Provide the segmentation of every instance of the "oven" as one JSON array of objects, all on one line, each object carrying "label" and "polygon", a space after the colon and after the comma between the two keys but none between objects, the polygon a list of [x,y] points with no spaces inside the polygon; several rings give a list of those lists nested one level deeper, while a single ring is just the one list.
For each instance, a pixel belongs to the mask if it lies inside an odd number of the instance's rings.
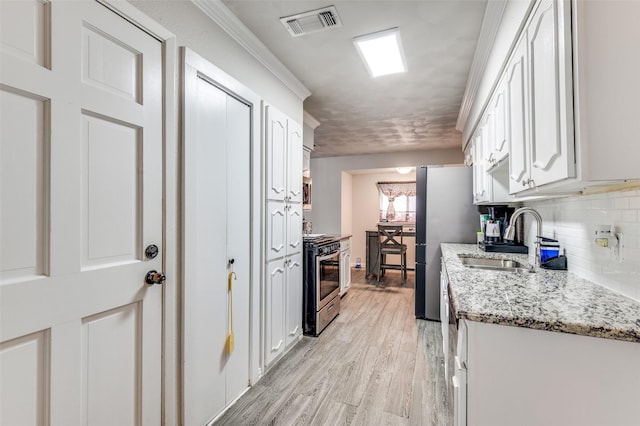
[{"label": "oven", "polygon": [[339,314],[340,306],[339,288],[340,284],[340,245],[338,239],[331,237],[304,239],[304,275],[303,298],[303,332],[307,335],[318,336],[327,325]]}]

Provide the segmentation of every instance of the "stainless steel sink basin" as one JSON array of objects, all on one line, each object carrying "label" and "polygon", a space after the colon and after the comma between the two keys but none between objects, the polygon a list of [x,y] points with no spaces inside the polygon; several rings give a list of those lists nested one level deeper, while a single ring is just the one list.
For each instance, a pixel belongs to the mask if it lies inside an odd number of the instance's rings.
[{"label": "stainless steel sink basin", "polygon": [[514,260],[467,256],[469,255],[458,255],[462,263],[465,267],[477,269],[491,270],[513,272],[534,272],[534,269],[528,265]]}]

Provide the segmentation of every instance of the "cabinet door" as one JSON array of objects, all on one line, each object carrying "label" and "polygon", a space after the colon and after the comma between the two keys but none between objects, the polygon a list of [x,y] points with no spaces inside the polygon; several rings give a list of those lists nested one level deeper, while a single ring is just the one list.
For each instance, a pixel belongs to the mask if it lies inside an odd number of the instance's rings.
[{"label": "cabinet door", "polygon": [[442,338],[443,350],[443,354],[445,362],[445,378],[449,378],[448,372],[448,368],[452,368],[448,363],[449,337],[449,315],[451,314],[449,311],[448,288],[448,277],[445,269],[444,268],[444,262],[442,262],[440,280],[440,314]]},{"label": "cabinet door", "polygon": [[474,140],[474,160],[473,164],[474,186],[474,203],[480,203],[490,201],[491,194],[489,192],[488,179],[486,171],[486,167],[484,145],[484,141],[486,122],[483,122],[477,132],[477,134]]},{"label": "cabinet door", "polygon": [[483,135],[483,157],[486,170],[492,165],[494,161],[495,133],[495,112],[490,105],[484,118]]},{"label": "cabinet door", "polygon": [[292,203],[286,205],[286,226],[287,230],[286,241],[286,254],[289,255],[301,252],[302,248],[302,221],[303,217],[302,204]]},{"label": "cabinet door", "polygon": [[527,48],[526,37],[523,37],[516,47],[507,67],[505,77],[507,93],[507,111],[508,131],[507,136],[509,149],[509,192],[513,194],[527,189],[528,171],[528,107],[527,65]]},{"label": "cabinet door", "polygon": [[295,342],[302,332],[303,283],[302,272],[302,254],[300,253],[288,258],[286,265],[286,326],[285,345],[286,347]]},{"label": "cabinet door", "polygon": [[266,198],[274,200],[284,200],[287,195],[287,169],[289,168],[287,162],[287,120],[286,116],[272,106],[265,106],[266,138],[266,169],[267,173],[266,192]]},{"label": "cabinet door", "polygon": [[297,123],[288,119],[287,160],[287,196],[289,201],[302,203],[302,192],[303,154],[303,150],[302,127]]},{"label": "cabinet door", "polygon": [[537,186],[557,181],[569,177],[573,172],[568,163],[573,161],[573,156],[568,153],[569,148],[573,151],[573,144],[568,146],[569,141],[562,131],[561,120],[561,110],[567,106],[561,104],[560,93],[560,80],[563,74],[559,72],[559,35],[557,7],[557,2],[552,0],[542,0],[537,8],[527,29],[527,37],[529,48],[531,124],[531,173],[532,185]]},{"label": "cabinet door", "polygon": [[492,107],[494,119],[493,134],[493,154],[492,158],[494,164],[504,159],[508,154],[507,134],[506,105],[506,83],[503,78],[499,85],[492,101]]},{"label": "cabinet door", "polygon": [[265,362],[267,366],[284,351],[285,343],[285,307],[284,305],[286,288],[285,287],[287,271],[284,260],[277,260],[267,264],[267,273],[265,291]]},{"label": "cabinet door", "polygon": [[350,287],[351,280],[350,261],[350,249],[347,249],[340,252],[340,294],[341,296],[347,292]]},{"label": "cabinet door", "polygon": [[267,206],[266,229],[266,257],[268,261],[279,257],[283,257],[286,253],[288,244],[286,239],[287,223],[289,212],[285,203],[280,201],[268,201]]}]

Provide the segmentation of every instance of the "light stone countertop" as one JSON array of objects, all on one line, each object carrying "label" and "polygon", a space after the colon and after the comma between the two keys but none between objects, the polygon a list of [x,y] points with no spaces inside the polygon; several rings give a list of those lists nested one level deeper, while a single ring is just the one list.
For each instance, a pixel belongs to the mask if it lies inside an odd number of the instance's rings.
[{"label": "light stone countertop", "polygon": [[513,259],[531,265],[528,255],[504,253],[486,253],[473,244],[455,244],[443,243],[441,247],[449,279],[451,297],[456,317],[473,321],[559,332],[640,343],[640,302],[634,300],[566,271],[554,271],[537,268],[535,273],[494,271],[468,268],[463,265],[457,254],[485,257]]}]

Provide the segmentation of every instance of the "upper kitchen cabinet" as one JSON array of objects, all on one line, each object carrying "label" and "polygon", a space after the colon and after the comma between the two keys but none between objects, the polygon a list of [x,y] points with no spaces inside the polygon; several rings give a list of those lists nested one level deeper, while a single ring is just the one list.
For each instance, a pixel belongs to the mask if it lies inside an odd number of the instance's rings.
[{"label": "upper kitchen cabinet", "polygon": [[494,141],[495,127],[494,114],[490,114],[483,119],[481,124],[476,131],[468,148],[465,152],[465,164],[471,162],[473,166],[473,200],[474,204],[484,204],[507,203],[513,201],[513,197],[509,195],[505,182],[504,176],[507,170],[503,163],[499,164],[491,161],[495,146]]},{"label": "upper kitchen cabinet", "polygon": [[573,39],[575,121],[576,148],[579,182],[601,182],[640,179],[640,168],[637,163],[640,156],[640,144],[636,127],[640,111],[640,80],[637,73],[640,68],[640,24],[640,1],[574,1],[572,5],[574,30]]},{"label": "upper kitchen cabinet", "polygon": [[489,111],[488,115],[489,125],[489,130],[488,135],[491,139],[489,144],[490,148],[487,160],[490,167],[495,167],[508,156],[509,152],[507,140],[507,110],[506,108],[507,86],[505,81],[501,81],[492,98],[489,105]]},{"label": "upper kitchen cabinet", "polygon": [[[536,4],[530,19],[522,33],[519,45],[526,43],[526,56],[515,55],[511,58],[517,62],[524,60],[527,71],[524,81],[525,128],[529,127],[522,140],[514,138],[510,141],[512,145],[522,144],[514,151],[528,152],[523,163],[524,171],[517,181],[509,185],[513,193],[559,181],[575,176],[574,142],[573,135],[571,87],[570,16],[568,3],[563,1],[543,0]],[[519,107],[516,94],[516,111]],[[512,67],[510,62],[507,70]]]},{"label": "upper kitchen cabinet", "polygon": [[508,130],[506,134],[509,148],[509,193],[515,194],[575,176],[574,143],[572,121],[571,76],[571,52],[564,47],[569,45],[570,24],[569,3],[543,0],[536,4],[508,62],[498,87],[506,88]]},{"label": "upper kitchen cabinet", "polygon": [[[640,43],[640,26],[636,24],[640,11],[640,2],[623,2],[551,0],[537,0],[524,17],[522,30],[508,40],[514,40],[488,96],[475,102],[485,102],[477,119],[465,124],[465,131],[469,131],[467,145],[477,143],[479,131],[483,134],[482,143],[487,145],[483,153],[487,173],[495,179],[503,179],[514,202],[529,197],[581,191],[591,186],[616,183],[640,179],[640,170],[636,160],[640,155],[640,145],[631,127],[640,113],[640,105],[637,100],[640,89],[640,80],[635,75],[640,65],[640,56],[633,54]],[[506,144],[508,153],[508,172],[501,178],[502,168],[501,159]]]},{"label": "upper kitchen cabinet", "polygon": [[300,203],[302,199],[302,164],[303,160],[302,147],[302,127],[272,106],[264,105],[266,129],[267,183],[266,187],[267,199]]}]

